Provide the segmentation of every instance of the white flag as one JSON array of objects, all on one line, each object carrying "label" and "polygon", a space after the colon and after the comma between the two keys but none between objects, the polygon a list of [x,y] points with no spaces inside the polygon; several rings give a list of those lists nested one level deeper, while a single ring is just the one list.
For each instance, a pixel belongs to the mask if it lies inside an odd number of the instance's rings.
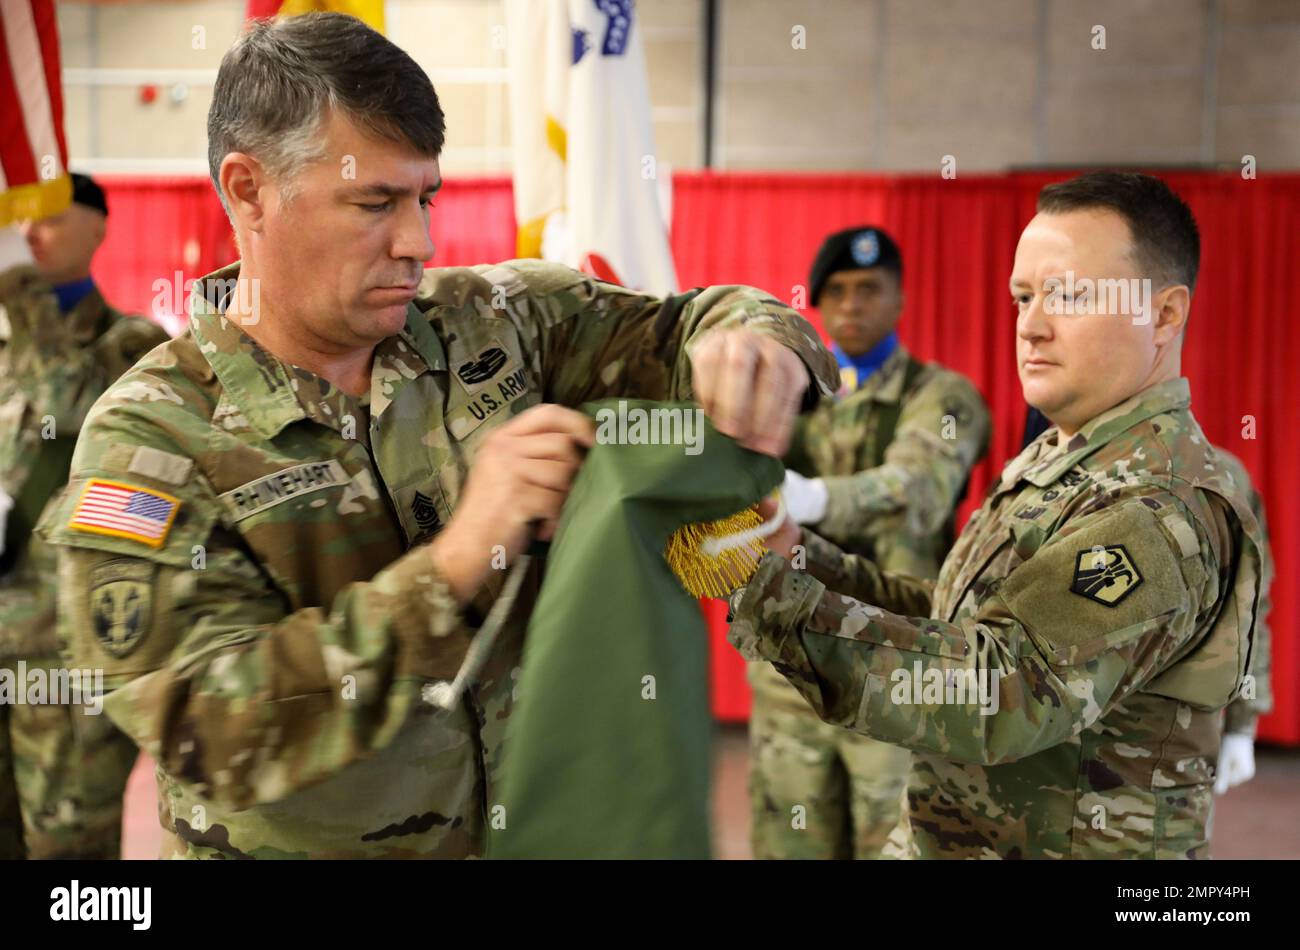
[{"label": "white flag", "polygon": [[515,201],[519,229],[518,252],[559,261],[637,289],[665,295],[678,289],[659,197],[659,167],[655,156],[643,47],[632,0],[507,0],[508,46],[510,61]]}]

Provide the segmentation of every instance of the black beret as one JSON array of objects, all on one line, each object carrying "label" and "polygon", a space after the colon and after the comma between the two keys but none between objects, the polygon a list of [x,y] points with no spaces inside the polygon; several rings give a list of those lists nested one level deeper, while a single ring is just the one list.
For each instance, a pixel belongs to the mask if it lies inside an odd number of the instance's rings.
[{"label": "black beret", "polygon": [[844,270],[879,267],[889,270],[901,281],[902,263],[899,249],[891,237],[882,229],[871,226],[860,226],[839,231],[827,237],[817,254],[812,266],[809,280],[810,302],[815,306],[826,282],[833,273]]},{"label": "black beret", "polygon": [[101,187],[93,179],[86,175],[78,173],[71,173],[72,187],[72,201],[98,211],[107,216],[108,212],[106,197]]}]

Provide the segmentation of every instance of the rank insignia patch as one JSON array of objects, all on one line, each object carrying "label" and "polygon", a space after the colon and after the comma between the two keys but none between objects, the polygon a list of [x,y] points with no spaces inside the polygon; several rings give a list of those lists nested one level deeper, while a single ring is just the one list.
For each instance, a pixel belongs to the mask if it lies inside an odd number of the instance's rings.
[{"label": "rank insignia patch", "polygon": [[86,486],[68,524],[71,529],[137,541],[153,548],[162,548],[182,502],[164,493],[133,485],[94,478]]},{"label": "rank insignia patch", "polygon": [[1109,607],[1115,607],[1140,585],[1143,579],[1136,565],[1123,545],[1110,545],[1103,548],[1094,548],[1077,552],[1076,565],[1070,591]]},{"label": "rank insignia patch", "polygon": [[441,528],[440,521],[435,504],[431,498],[416,490],[411,506],[411,511],[422,534],[435,533]]}]

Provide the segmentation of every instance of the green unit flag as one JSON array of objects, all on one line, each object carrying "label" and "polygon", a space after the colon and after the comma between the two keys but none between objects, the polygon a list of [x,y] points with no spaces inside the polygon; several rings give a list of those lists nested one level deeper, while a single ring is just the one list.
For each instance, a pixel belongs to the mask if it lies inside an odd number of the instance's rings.
[{"label": "green unit flag", "polygon": [[[528,630],[518,690],[519,703],[508,724],[500,809],[489,814],[489,858],[708,858],[712,723],[709,708],[706,627],[697,603],[670,569],[663,554],[670,535],[686,524],[721,520],[754,504],[781,483],[784,468],[778,460],[749,451],[714,430],[694,404],[618,400],[585,406],[598,423],[598,441],[579,471],[550,550],[544,584]],[[621,433],[618,443],[601,441],[601,431]]]}]

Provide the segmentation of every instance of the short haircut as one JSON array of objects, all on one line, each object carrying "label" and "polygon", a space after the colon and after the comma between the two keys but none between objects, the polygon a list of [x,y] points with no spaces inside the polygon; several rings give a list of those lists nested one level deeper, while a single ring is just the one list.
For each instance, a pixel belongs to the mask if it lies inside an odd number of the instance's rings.
[{"label": "short haircut", "polygon": [[1037,211],[1047,213],[1063,213],[1076,210],[1107,209],[1117,213],[1126,222],[1133,240],[1135,264],[1160,287],[1181,283],[1194,290],[1199,267],[1200,243],[1198,227],[1190,208],[1159,178],[1144,174],[1109,171],[1096,171],[1044,187],[1038,196]]},{"label": "short haircut", "polygon": [[321,131],[330,111],[338,111],[363,129],[383,139],[409,144],[417,153],[437,158],[444,145],[445,117],[429,77],[406,52],[358,19],[340,13],[313,13],[276,20],[256,20],[224,55],[216,78],[208,120],[208,158],[210,175],[228,215],[230,208],[219,181],[220,164],[229,152],[246,152],[259,160],[276,182],[287,188],[304,163],[322,158]]}]

